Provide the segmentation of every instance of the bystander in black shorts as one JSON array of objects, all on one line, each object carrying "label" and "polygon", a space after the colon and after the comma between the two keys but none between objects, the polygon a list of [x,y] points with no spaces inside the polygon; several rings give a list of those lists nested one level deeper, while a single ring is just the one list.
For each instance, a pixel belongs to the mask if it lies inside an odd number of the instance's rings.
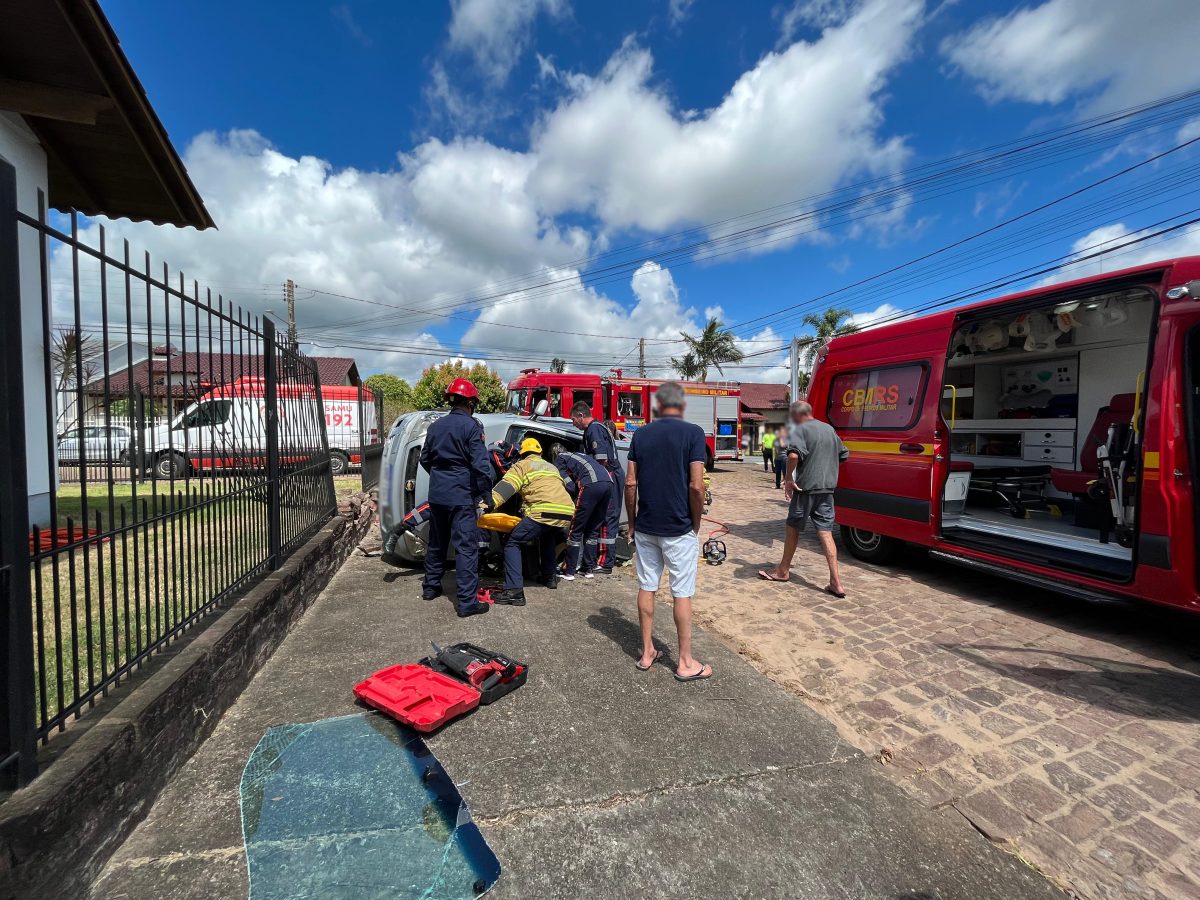
[{"label": "bystander in black shorts", "polygon": [[801,531],[805,530],[807,523],[810,519],[817,531],[832,532],[835,518],[833,496],[832,492],[807,493],[796,491],[791,498],[786,522],[787,526]]}]

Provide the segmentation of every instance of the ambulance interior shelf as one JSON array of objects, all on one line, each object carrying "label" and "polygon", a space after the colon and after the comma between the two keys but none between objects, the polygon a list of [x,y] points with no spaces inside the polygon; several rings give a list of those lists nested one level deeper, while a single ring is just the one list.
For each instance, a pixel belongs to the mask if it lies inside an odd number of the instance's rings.
[{"label": "ambulance interior shelf", "polygon": [[[950,429],[950,476],[943,499],[943,535],[967,543],[985,542],[994,551],[1007,543],[1017,552],[1062,556],[1064,565],[1087,568],[1086,558],[1098,557],[1097,570],[1115,576],[1127,570],[1131,557],[1127,548],[1108,543],[1110,529],[1132,519],[1132,510],[1125,507],[1134,494],[1122,488],[1131,470],[1128,429],[1109,442],[1117,464],[1094,474],[1088,483],[1098,485],[1095,498],[1058,489],[1051,474],[1091,472],[1096,425],[1116,396],[1133,392],[1145,365],[1153,307],[1149,293],[1127,292],[1117,295],[1090,298],[1014,314],[991,310],[986,317],[962,324],[955,333],[947,360],[941,412]],[[1106,488],[1099,476],[1115,476],[1116,488]],[[1130,532],[1125,526],[1118,543],[1125,544]],[[1112,502],[1106,493],[1121,495]]]}]

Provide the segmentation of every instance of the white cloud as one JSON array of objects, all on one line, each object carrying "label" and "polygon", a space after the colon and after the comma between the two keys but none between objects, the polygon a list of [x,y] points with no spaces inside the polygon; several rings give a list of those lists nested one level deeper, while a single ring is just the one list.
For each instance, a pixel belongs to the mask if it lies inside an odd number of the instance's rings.
[{"label": "white cloud", "polygon": [[888,75],[906,56],[923,7],[919,0],[868,0],[842,25],[826,30],[818,42],[798,42],[782,52],[768,54],[739,78],[719,105],[692,117],[676,111],[667,95],[653,85],[651,53],[628,41],[597,77],[576,77],[572,96],[542,120],[532,143],[537,160],[530,186],[547,212],[592,211],[609,227],[659,230],[720,219],[828,190],[853,174],[891,172],[900,168],[908,153],[903,140],[878,136],[883,117],[881,95]]},{"label": "white cloud", "polygon": [[[458,295],[489,283],[586,255],[588,236],[579,228],[559,228],[537,211],[523,187],[531,162],[526,156],[479,141],[427,142],[402,159],[400,169],[388,173],[333,168],[327,161],[307,156],[294,159],[281,153],[254,131],[235,131],[223,136],[207,133],[197,137],[185,151],[185,161],[220,229],[203,232],[122,221],[108,224],[110,245],[127,236],[135,251],[151,249],[157,267],[164,259],[258,315],[268,307],[283,315],[279,284],[289,277],[301,285],[296,313],[302,338],[320,340],[322,354],[332,355],[340,337],[348,343],[380,342],[421,345],[437,355],[442,349],[426,332],[441,319],[322,295],[306,296],[305,286],[417,309],[443,305]],[[406,354],[382,355],[346,346],[346,352],[376,368],[394,359],[403,374],[410,375],[431,360]],[[86,230],[83,239],[95,244],[94,228]],[[69,272],[61,258],[55,267]],[[350,322],[354,327],[331,331]]]},{"label": "white cloud", "polygon": [[668,12],[670,24],[674,26],[678,26],[689,17],[690,13],[695,0],[669,0],[668,5]]},{"label": "white cloud", "polygon": [[789,7],[776,9],[774,13],[780,21],[780,46],[789,45],[803,26],[823,29],[843,24],[851,15],[857,5],[851,0],[798,0]]},{"label": "white cloud", "polygon": [[[627,371],[637,368],[637,339],[647,338],[646,356],[653,376],[668,373],[667,357],[680,354],[680,345],[659,343],[663,340],[676,341],[681,331],[697,333],[702,325],[696,310],[683,305],[671,272],[654,261],[645,261],[633,275],[630,284],[637,302],[629,309],[600,292],[583,284],[576,269],[549,271],[546,280],[563,280],[551,293],[526,302],[506,303],[482,312],[464,336],[464,345],[494,346],[516,340],[529,347],[544,341],[546,362],[554,355],[565,359],[581,372],[594,367],[598,356],[610,357],[609,366],[621,363]],[[526,334],[513,338],[513,332],[504,326],[569,329],[577,334],[546,335]]]},{"label": "white cloud", "polygon": [[[652,82],[650,53],[627,43],[597,76],[545,68],[566,90],[560,103],[537,120],[527,150],[512,150],[478,138],[429,139],[398,157],[398,166],[386,171],[342,170],[315,156],[286,156],[253,130],[201,134],[185,149],[185,163],[221,230],[200,232],[124,222],[111,223],[110,242],[124,237],[217,289],[258,315],[268,306],[282,312],[277,284],[290,277],[301,286],[297,308],[301,339],[320,342],[320,352],[353,354],[368,371],[388,366],[405,377],[461,349],[431,337],[446,324],[437,314],[466,295],[505,290],[528,272],[561,283],[517,303],[511,296],[482,312],[458,312],[470,325],[462,343],[479,347],[479,356],[524,353],[566,357],[579,370],[630,352],[624,365],[636,364],[636,338],[646,336],[653,369],[660,370],[680,346],[655,343],[701,327],[701,314],[687,304],[668,270],[649,260],[631,278],[635,303],[628,307],[583,282],[573,262],[603,249],[625,229],[660,230],[778,204],[782,184],[793,197],[819,193],[858,173],[895,170],[908,153],[902,141],[879,136],[886,76],[904,58],[922,9],[919,0],[868,0],[842,25],[828,29],[820,39],[766,55],[734,84],[719,106],[691,115],[680,113]],[[378,306],[305,291],[306,287],[376,301]],[[555,329],[582,333],[557,336]]]},{"label": "white cloud", "polygon": [[1131,231],[1124,223],[1111,223],[1095,229],[1077,240],[1072,247],[1072,255],[1081,257],[1111,249],[1111,253],[1074,263],[1042,280],[1039,284],[1050,284],[1095,275],[1182,256],[1200,255],[1200,225],[1195,225],[1164,237],[1151,239],[1128,247],[1123,247],[1128,241],[1150,233],[1154,230]]},{"label": "white cloud", "polygon": [[1146,0],[1137,3],[1088,0],[1047,0],[1039,5],[1027,6],[1000,17],[986,19],[942,42],[942,52],[962,71],[979,82],[981,91],[991,100],[1012,100],[1056,104],[1080,96],[1090,96],[1093,108],[1110,110],[1176,93],[1200,85],[1200,68],[1193,63],[1200,40],[1200,21],[1195,0]]},{"label": "white cloud", "polygon": [[861,329],[869,328],[885,319],[889,322],[898,320],[898,315],[901,311],[898,307],[885,301],[873,310],[854,314],[850,316],[850,322]]},{"label": "white cloud", "polygon": [[448,42],[451,49],[469,53],[480,71],[487,77],[501,84],[507,80],[509,74],[529,45],[535,18],[543,12],[556,17],[568,10],[568,0],[451,0],[452,17],[449,27]]},{"label": "white cloud", "polygon": [[371,36],[356,20],[348,4],[342,3],[332,7],[330,11],[333,18],[341,24],[352,38],[365,48],[372,46],[373,40]]},{"label": "white cloud", "polygon": [[1180,128],[1176,139],[1178,143],[1184,143],[1200,136],[1200,116],[1189,120]]}]

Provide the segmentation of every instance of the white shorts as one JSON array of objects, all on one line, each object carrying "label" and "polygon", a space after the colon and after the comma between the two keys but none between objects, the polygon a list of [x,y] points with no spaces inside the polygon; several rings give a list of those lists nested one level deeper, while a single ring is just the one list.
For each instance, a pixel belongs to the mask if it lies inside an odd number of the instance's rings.
[{"label": "white shorts", "polygon": [[635,530],[635,563],[640,588],[645,591],[655,591],[659,588],[664,568],[668,571],[671,593],[675,598],[690,597],[694,595],[699,561],[699,542],[697,534],[690,532],[682,536],[668,537],[645,534]]}]

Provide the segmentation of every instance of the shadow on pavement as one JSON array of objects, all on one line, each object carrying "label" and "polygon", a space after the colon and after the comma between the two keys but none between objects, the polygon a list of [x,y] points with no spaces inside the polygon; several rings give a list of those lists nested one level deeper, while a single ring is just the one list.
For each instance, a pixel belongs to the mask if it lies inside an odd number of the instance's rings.
[{"label": "shadow on pavement", "polygon": [[[606,605],[587,617],[588,626],[608,638],[633,660],[638,660],[641,655],[641,635],[639,623],[626,618],[622,611]],[[661,641],[655,638],[654,646],[663,653],[657,665],[669,665],[673,670],[676,665],[672,651]]]},{"label": "shadow on pavement", "polygon": [[[1083,655],[1041,649],[991,645],[938,644],[944,649],[991,671],[1040,690],[1047,690],[1081,702],[1140,717],[1185,722],[1200,722],[1200,677],[1189,673]],[[1022,665],[994,658],[995,655],[1031,654],[1043,660],[1033,665]],[[1045,664],[1049,659],[1075,664],[1076,668],[1058,667]]]},{"label": "shadow on pavement", "polygon": [[775,583],[782,587],[787,586],[813,592],[819,595],[824,595],[825,583],[811,580],[805,577],[802,572],[796,570],[795,562],[788,582],[771,582],[761,578],[758,573],[764,570],[774,569],[778,564],[778,558],[771,560],[765,559],[760,562],[754,562],[743,559],[731,559],[726,561],[735,567],[734,578],[740,580],[750,580],[767,584]]},{"label": "shadow on pavement", "polygon": [[384,573],[382,580],[387,583],[392,583],[402,579],[423,578],[424,574],[423,569],[415,568],[403,568],[401,569],[392,569]]},{"label": "shadow on pavement", "polygon": [[893,562],[881,567],[858,561],[844,551],[839,539],[839,557],[844,573],[862,570],[891,579],[921,585],[953,595],[954,602],[945,606],[948,613],[955,613],[955,605],[991,607],[1045,626],[1151,656],[1179,669],[1200,676],[1200,616],[1181,610],[1133,600],[1105,602],[1088,601],[975,572],[930,558],[922,548],[909,547]]}]

